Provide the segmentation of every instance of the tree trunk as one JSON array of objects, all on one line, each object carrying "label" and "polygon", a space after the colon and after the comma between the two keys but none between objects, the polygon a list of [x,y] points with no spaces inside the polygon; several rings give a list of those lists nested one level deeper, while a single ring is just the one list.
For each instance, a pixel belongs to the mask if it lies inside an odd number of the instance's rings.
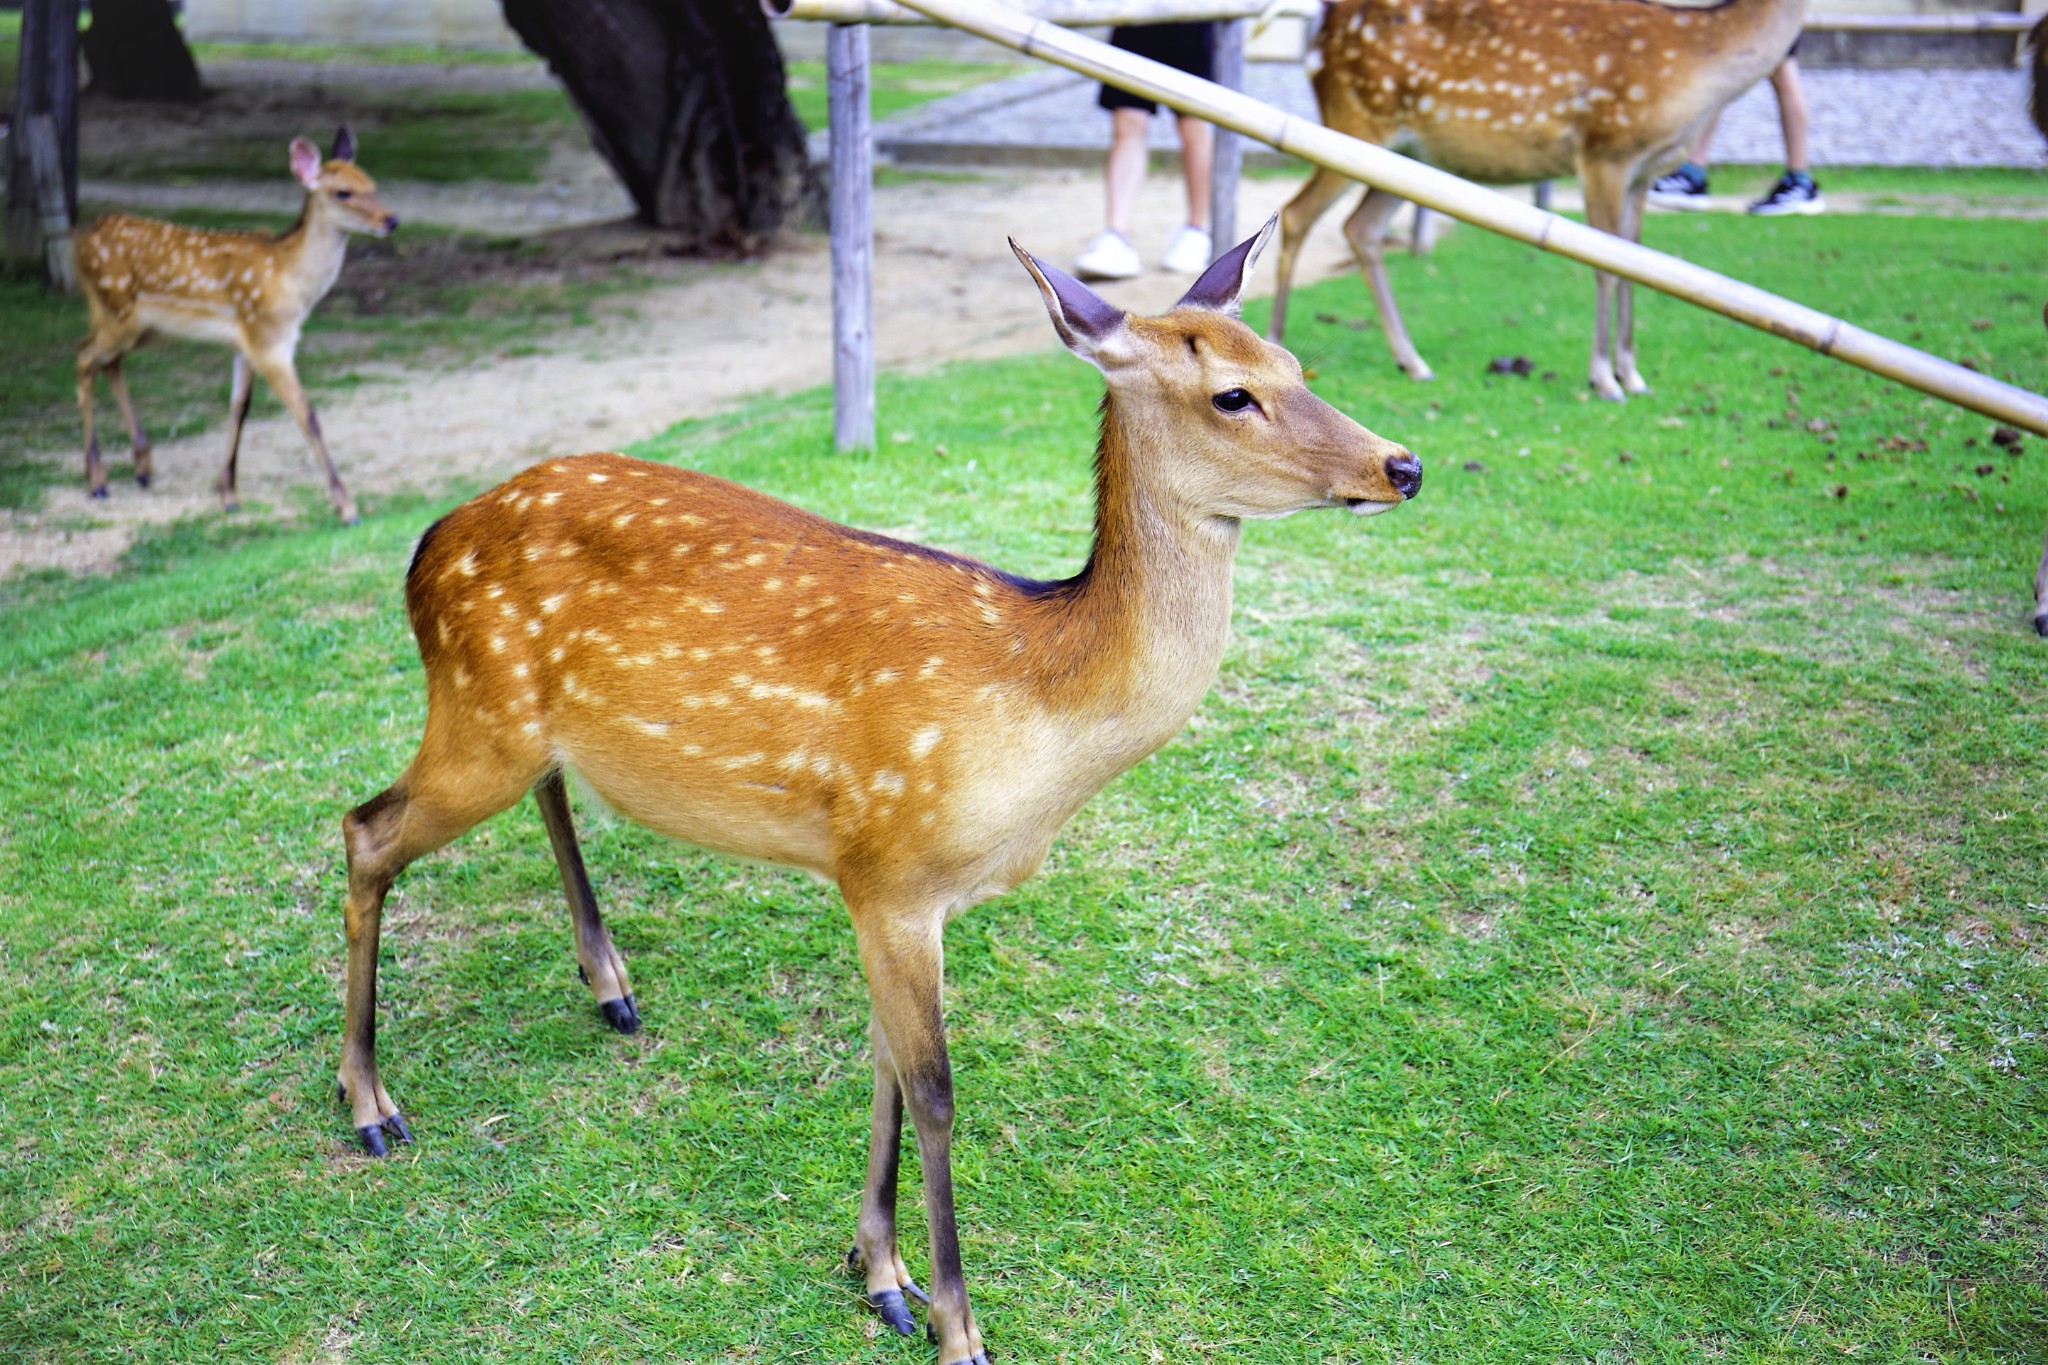
[{"label": "tree trunk", "polygon": [[91,23],[82,40],[94,94],[120,100],[148,100],[195,103],[204,93],[193,57],[173,19],[169,0],[92,0]]},{"label": "tree trunk", "polygon": [[792,219],[815,205],[820,189],[806,152],[806,135],[787,98],[783,62],[758,0],[502,0],[505,18],[527,45],[546,59],[580,110],[600,154],[610,163],[633,198],[643,222],[677,231],[686,249],[756,251]]}]

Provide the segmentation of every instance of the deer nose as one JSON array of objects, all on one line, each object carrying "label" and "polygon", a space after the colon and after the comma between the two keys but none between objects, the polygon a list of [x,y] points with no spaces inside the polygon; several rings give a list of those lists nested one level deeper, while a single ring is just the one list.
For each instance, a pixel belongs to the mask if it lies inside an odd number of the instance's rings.
[{"label": "deer nose", "polygon": [[397,229],[400,224],[398,216],[394,214],[387,214],[383,221],[384,232],[388,233]]},{"label": "deer nose", "polygon": [[1422,477],[1421,464],[1409,451],[1387,458],[1384,468],[1386,476],[1393,487],[1405,499],[1412,499],[1418,492]]}]

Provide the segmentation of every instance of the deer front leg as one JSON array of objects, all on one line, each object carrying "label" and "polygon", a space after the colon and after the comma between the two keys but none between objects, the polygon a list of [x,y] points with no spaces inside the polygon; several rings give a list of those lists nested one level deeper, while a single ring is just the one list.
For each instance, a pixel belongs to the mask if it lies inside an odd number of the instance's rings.
[{"label": "deer front leg", "polygon": [[905,1105],[879,1012],[872,1015],[870,1033],[874,1078],[870,1152],[856,1240],[846,1259],[849,1271],[866,1276],[866,1300],[892,1329],[905,1336],[914,1335],[915,1326],[905,1295],[927,1304],[928,1296],[915,1283],[902,1262],[897,1239],[897,1200],[902,1121]]},{"label": "deer front leg", "polygon": [[602,922],[576,837],[561,770],[555,769],[544,775],[532,790],[553,849],[573,921],[580,974],[594,994],[600,1012],[610,1027],[623,1034],[635,1033],[641,1023],[624,964]]},{"label": "deer front leg", "polygon": [[89,341],[79,349],[77,360],[77,395],[84,428],[84,456],[89,498],[104,500],[109,496],[95,430],[94,397],[94,383],[100,364],[96,350]]},{"label": "deer front leg", "polygon": [[[975,1323],[961,1267],[950,1167],[950,1146],[954,1115],[953,1088],[941,1014],[942,915],[933,909],[893,915],[874,906],[855,906],[855,924],[875,1014],[884,1035],[904,1106],[908,1109],[917,1139],[928,1223],[931,1264],[928,1334],[937,1344],[940,1365],[988,1365],[987,1354]],[[877,1267],[869,1264],[871,1284],[877,1279]]]},{"label": "deer front leg", "polygon": [[139,486],[146,488],[150,486],[153,474],[152,445],[141,427],[126,384],[121,361],[117,358],[105,367],[110,387],[120,409],[129,432],[135,480]]},{"label": "deer front leg", "polygon": [[224,511],[232,512],[239,509],[236,480],[239,444],[253,394],[254,373],[246,357],[237,351],[232,366],[230,409],[227,449],[218,482],[218,489]]},{"label": "deer front leg", "polygon": [[284,403],[296,421],[315,453],[327,484],[328,495],[343,523],[351,526],[360,520],[351,496],[340,479],[326,447],[317,416],[297,377],[290,353],[252,356],[252,362]]},{"label": "deer front leg", "polygon": [[[1609,272],[1595,270],[1596,304],[1593,341],[1589,367],[1589,383],[1601,399],[1621,402],[1626,396],[1616,375],[1610,318],[1620,280]],[[1592,227],[1613,234],[1620,234],[1627,186],[1624,172],[1610,163],[1581,161],[1581,174],[1587,222]]]},{"label": "deer front leg", "polygon": [[1421,358],[1410,340],[1394,297],[1384,263],[1384,239],[1392,219],[1406,200],[1381,189],[1371,188],[1345,225],[1345,232],[1373,295],[1387,340],[1399,367],[1416,381],[1433,380],[1433,371]]}]

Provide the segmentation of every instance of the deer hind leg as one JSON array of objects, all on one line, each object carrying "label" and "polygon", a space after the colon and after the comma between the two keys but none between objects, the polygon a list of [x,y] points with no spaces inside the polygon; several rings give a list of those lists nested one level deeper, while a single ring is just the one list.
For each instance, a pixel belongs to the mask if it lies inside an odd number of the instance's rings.
[{"label": "deer hind leg", "polygon": [[[1589,383],[1601,399],[1621,402],[1626,394],[1616,375],[1613,342],[1618,329],[1610,332],[1610,316],[1614,309],[1618,288],[1625,284],[1609,272],[1596,270],[1596,306],[1593,342],[1589,368]],[[1627,186],[1624,170],[1607,163],[1581,162],[1581,176],[1588,225],[1614,235],[1621,235]]]},{"label": "deer hind leg", "polygon": [[254,372],[246,357],[238,351],[233,360],[227,448],[218,481],[218,489],[224,511],[231,512],[239,509],[236,480],[239,444],[253,394]]},{"label": "deer hind leg", "polygon": [[890,1328],[905,1336],[913,1335],[916,1328],[905,1296],[927,1304],[930,1299],[914,1281],[901,1259],[897,1236],[897,1194],[904,1101],[894,1062],[878,1011],[871,1018],[870,1034],[874,1081],[870,1152],[855,1244],[847,1255],[847,1271],[866,1277],[866,1300]]},{"label": "deer hind leg", "polygon": [[[848,896],[876,1019],[902,1106],[909,1112],[917,1142],[928,1223],[931,1273],[927,1333],[937,1344],[939,1365],[988,1365],[988,1357],[973,1316],[961,1266],[950,1165],[954,1096],[940,1006],[942,962],[940,913],[916,909],[908,920],[890,915],[891,905],[873,903],[856,892]],[[893,1161],[888,1151],[870,1151],[869,1194],[863,1201],[864,1256],[872,1301],[898,1271],[901,1261],[880,1262],[883,1253],[867,1222],[871,1206],[879,1216]],[[882,1062],[878,1060],[878,1096],[872,1132],[878,1140],[891,1135],[896,1102],[879,1091]],[[908,1275],[902,1275],[896,1285],[907,1293]]]},{"label": "deer hind leg", "polygon": [[[1633,336],[1633,283],[1619,278],[1616,291],[1617,331],[1614,354],[1617,377],[1624,391],[1630,394],[1647,394],[1651,389],[1637,369]],[[1647,185],[1639,183],[1631,185],[1624,199],[1620,235],[1633,242],[1639,242]]]},{"label": "deer hind leg", "polygon": [[153,475],[152,445],[140,425],[123,372],[121,358],[116,358],[104,366],[109,385],[122,414],[130,436],[134,475],[138,485],[146,489],[151,485]]},{"label": "deer hind leg", "polygon": [[273,352],[251,356],[251,361],[287,407],[314,451],[327,484],[327,494],[344,524],[353,525],[360,519],[352,498],[341,481],[325,445],[318,418],[297,377],[291,355]]},{"label": "deer hind leg", "polygon": [[1309,181],[1283,209],[1281,217],[1281,242],[1275,290],[1267,331],[1268,338],[1277,343],[1282,341],[1291,282],[1301,249],[1309,233],[1335,200],[1355,183],[1335,172],[1319,168]]},{"label": "deer hind leg", "polygon": [[1384,262],[1384,239],[1392,219],[1406,200],[1383,189],[1371,188],[1345,225],[1345,232],[1375,300],[1386,338],[1398,366],[1416,381],[1433,380],[1433,371],[1420,357],[1409,338],[1393,295]]},{"label": "deer hind leg", "polygon": [[543,750],[522,754],[492,742],[494,737],[460,733],[445,709],[431,705],[420,752],[394,785],[346,815],[342,824],[349,876],[345,918],[348,947],[344,1043],[338,1075],[338,1097],[352,1106],[355,1129],[370,1156],[386,1154],[385,1133],[409,1143],[412,1133],[382,1083],[375,1055],[377,959],[383,903],[392,884],[407,865],[517,802],[546,764]]},{"label": "deer hind leg", "polygon": [[622,1035],[637,1032],[641,1023],[624,963],[603,924],[580,851],[561,770],[552,769],[532,789],[555,856],[574,925],[580,976],[590,986],[605,1021]]}]

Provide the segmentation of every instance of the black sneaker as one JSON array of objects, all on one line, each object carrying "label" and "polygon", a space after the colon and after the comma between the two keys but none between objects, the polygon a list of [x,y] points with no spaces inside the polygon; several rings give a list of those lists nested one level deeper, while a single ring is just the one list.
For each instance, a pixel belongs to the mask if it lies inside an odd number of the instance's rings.
[{"label": "black sneaker", "polygon": [[1688,161],[1675,170],[1659,178],[1654,182],[1647,196],[1648,202],[1658,207],[1684,209],[1705,207],[1708,197],[1708,179],[1706,169]]},{"label": "black sneaker", "polygon": [[1758,215],[1817,215],[1825,212],[1825,202],[1815,181],[1805,172],[1786,171],[1766,197],[1751,205],[1748,212]]}]

